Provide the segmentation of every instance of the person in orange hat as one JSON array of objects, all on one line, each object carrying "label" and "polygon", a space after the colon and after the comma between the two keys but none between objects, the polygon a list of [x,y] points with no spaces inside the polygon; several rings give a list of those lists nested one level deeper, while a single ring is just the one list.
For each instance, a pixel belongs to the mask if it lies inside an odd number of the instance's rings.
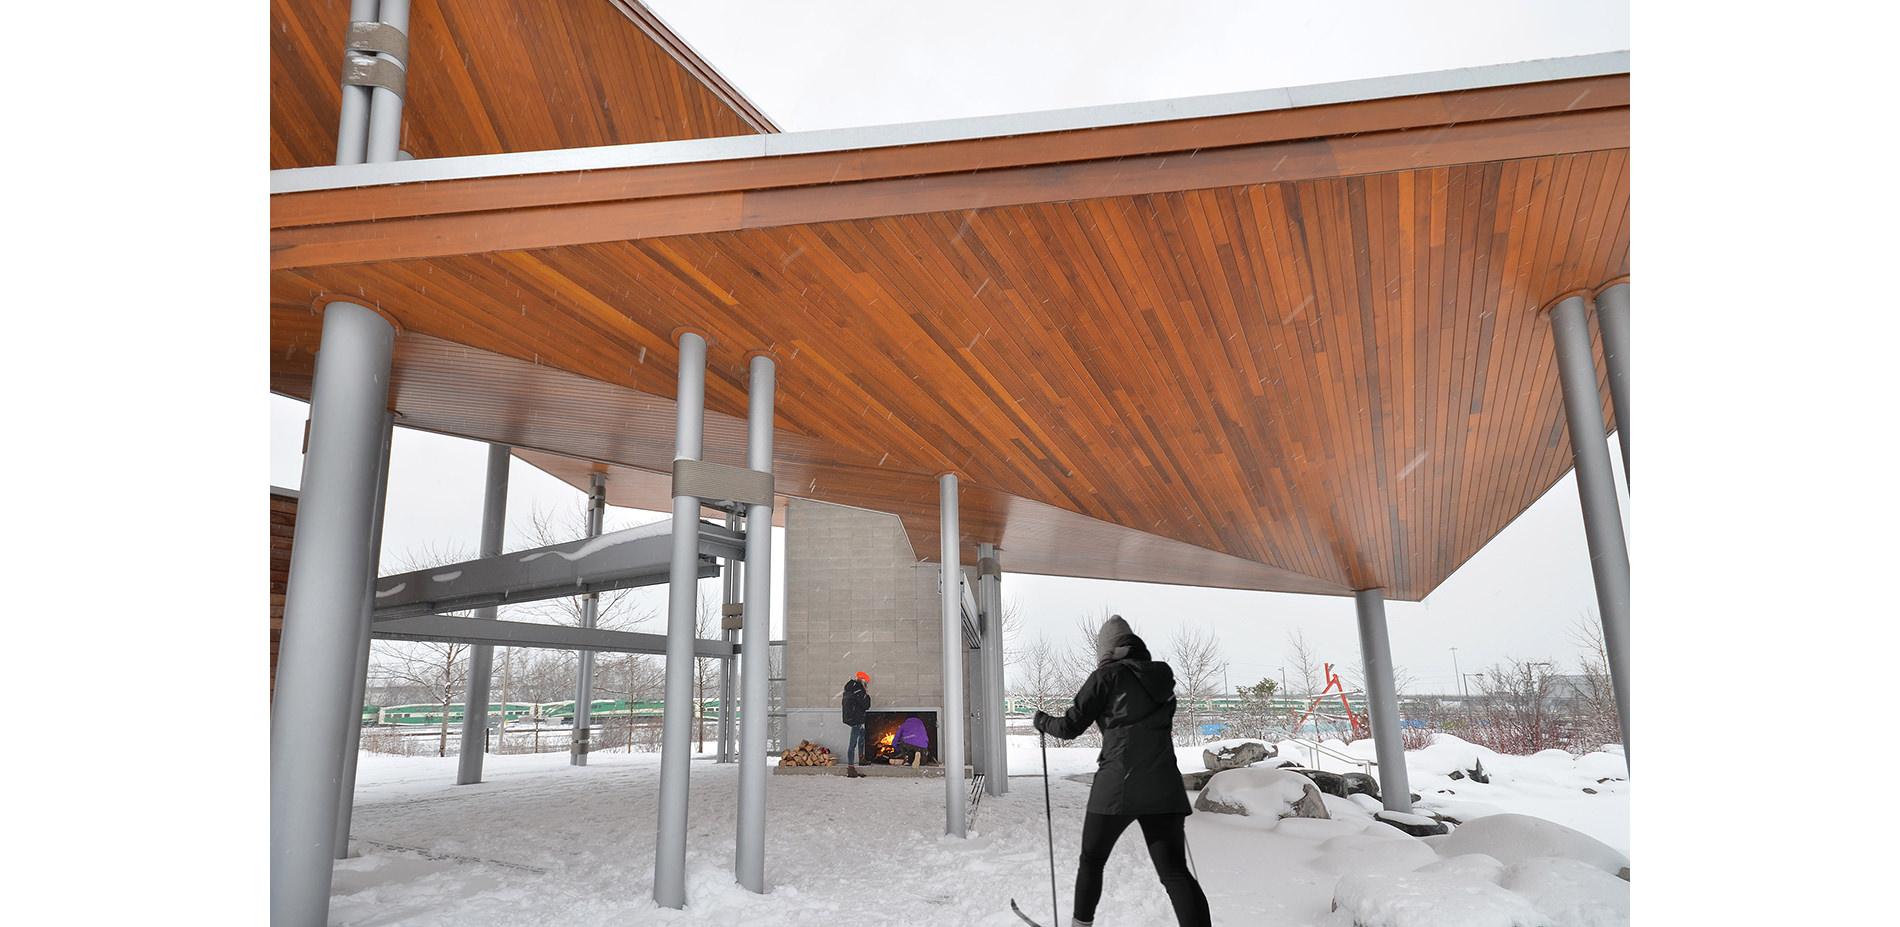
[{"label": "person in orange hat", "polygon": [[842,695],[842,720],[851,730],[846,753],[847,762],[846,767],[848,777],[858,777],[855,767],[864,753],[866,745],[866,713],[870,706],[870,697],[868,693],[868,685],[870,678],[867,673],[860,671],[846,683]]}]

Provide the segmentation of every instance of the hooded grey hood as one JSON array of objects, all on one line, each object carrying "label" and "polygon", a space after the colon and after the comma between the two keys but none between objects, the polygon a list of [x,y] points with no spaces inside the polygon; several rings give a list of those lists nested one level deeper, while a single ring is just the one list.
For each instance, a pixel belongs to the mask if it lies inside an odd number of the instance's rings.
[{"label": "hooded grey hood", "polygon": [[1096,637],[1098,666],[1120,659],[1126,658],[1129,654],[1130,638],[1139,641],[1125,620],[1120,615],[1111,615],[1098,630]]}]

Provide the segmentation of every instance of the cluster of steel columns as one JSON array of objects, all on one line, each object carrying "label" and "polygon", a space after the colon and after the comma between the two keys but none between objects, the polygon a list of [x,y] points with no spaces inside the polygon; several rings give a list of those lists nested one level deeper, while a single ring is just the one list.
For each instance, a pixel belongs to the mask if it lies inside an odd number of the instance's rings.
[{"label": "cluster of steel columns", "polygon": [[[272,710],[271,773],[271,917],[276,925],[326,923],[333,860],[347,850],[353,764],[371,631],[371,617],[392,420],[386,410],[394,328],[376,312],[350,302],[327,304],[313,388],[297,538],[293,546]],[[666,672],[666,710],[663,721],[659,840],[655,866],[655,900],[666,907],[683,907],[686,808],[694,625],[697,602],[697,528],[701,499],[676,495]],[[766,662],[769,627],[771,505],[749,504],[747,510],[745,589],[740,703],[762,709],[741,713],[739,807],[734,870],[741,885],[763,893]],[[683,334],[677,455],[698,460],[703,417],[705,343],[699,335]],[[769,356],[752,358],[748,469],[771,472],[774,366]],[[491,445],[484,507],[483,556],[499,553],[509,450]],[[457,782],[480,782],[485,711],[467,711]],[[487,704],[487,667],[473,654],[466,705]],[[604,496],[598,480],[590,489],[589,535],[597,533]]]}]

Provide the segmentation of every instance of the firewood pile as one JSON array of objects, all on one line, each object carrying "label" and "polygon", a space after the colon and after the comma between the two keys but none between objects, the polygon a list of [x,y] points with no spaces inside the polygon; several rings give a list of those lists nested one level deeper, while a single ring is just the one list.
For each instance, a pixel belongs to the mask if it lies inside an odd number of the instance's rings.
[{"label": "firewood pile", "polygon": [[825,748],[807,741],[802,741],[797,748],[783,751],[780,765],[799,766],[836,766],[836,757]]}]

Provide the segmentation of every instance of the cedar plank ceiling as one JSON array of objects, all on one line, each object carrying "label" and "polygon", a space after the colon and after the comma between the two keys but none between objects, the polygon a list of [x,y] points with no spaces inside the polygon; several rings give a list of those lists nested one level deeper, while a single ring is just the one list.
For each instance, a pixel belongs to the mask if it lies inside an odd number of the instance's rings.
[{"label": "cedar plank ceiling", "polygon": [[[346,296],[376,305],[401,324],[391,399],[404,424],[661,473],[668,467],[679,326],[709,334],[708,458],[736,463],[743,452],[746,352],[765,348],[778,356],[778,492],[897,513],[926,559],[937,551],[935,473],[952,468],[964,476],[963,546],[995,541],[1012,571],[1332,594],[1379,586],[1394,600],[1420,600],[1570,469],[1549,326],[1536,309],[1567,291],[1596,288],[1628,273],[1627,78],[1555,88],[1564,101],[1597,94],[1594,112],[1460,122],[1458,99],[1504,106],[1478,92],[1415,104],[1438,120],[1396,121],[1389,137],[1340,130],[1354,113],[1396,120],[1390,100],[1328,115],[1296,110],[1259,118],[1291,133],[1204,154],[1182,182],[1151,180],[1152,191],[1081,195],[1071,186],[1132,157],[1094,135],[1068,163],[1028,168],[1041,154],[993,168],[994,145],[969,153],[981,169],[906,148],[913,175],[942,170],[942,182],[810,184],[752,194],[737,223],[718,195],[674,197],[659,227],[703,229],[680,234],[624,234],[647,220],[615,218],[608,234],[536,185],[477,180],[273,196],[272,389],[307,397],[323,299]],[[861,169],[887,152],[817,156],[817,170]],[[622,496],[664,497],[663,484],[622,473]],[[523,454],[580,486],[590,466]],[[969,193],[1000,205],[906,211]],[[457,222],[488,236],[480,247],[457,245]],[[1034,150],[1066,150],[1054,136]]]},{"label": "cedar plank ceiling", "polygon": [[[721,82],[635,0],[413,0],[409,22],[410,54],[400,147],[419,159],[742,135],[777,131],[763,115]],[[349,0],[271,0],[271,169],[335,164],[344,40],[349,20]]]}]

